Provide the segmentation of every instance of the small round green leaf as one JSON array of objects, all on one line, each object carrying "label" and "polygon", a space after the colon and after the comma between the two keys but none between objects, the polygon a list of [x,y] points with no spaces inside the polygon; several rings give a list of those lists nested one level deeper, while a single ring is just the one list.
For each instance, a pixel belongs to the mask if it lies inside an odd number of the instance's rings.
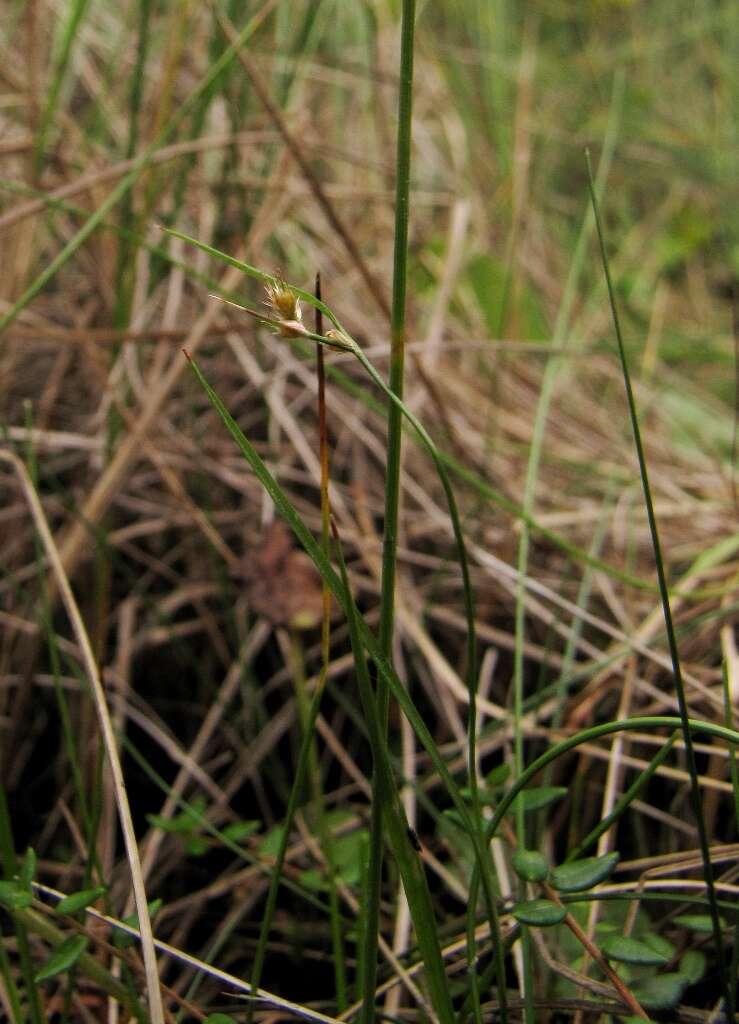
[{"label": "small round green leaf", "polygon": [[232,1017],[223,1013],[217,1012],[208,1015],[202,1024],[237,1024],[236,1020]]},{"label": "small round green leaf", "polygon": [[79,935],[74,935],[62,942],[55,950],[45,965],[36,975],[34,981],[38,983],[52,978],[69,969],[74,965],[85,950],[88,944],[87,937]]},{"label": "small round green leaf", "polygon": [[707,961],[705,954],[698,950],[688,950],[681,959],[679,965],[679,973],[683,975],[689,980],[690,984],[694,984],[702,978],[705,973]]},{"label": "small round green leaf", "polygon": [[661,954],[669,961],[676,953],[676,947],[664,937],[652,932],[647,932],[641,936],[641,941],[652,949]]},{"label": "small round green leaf", "polygon": [[519,878],[529,882],[537,882],[545,880],[549,872],[549,864],[543,854],[534,850],[525,850],[519,848],[513,854],[511,859],[513,868]]},{"label": "small round green leaf", "polygon": [[650,966],[663,966],[668,962],[669,958],[658,952],[645,943],[633,938],[616,935],[610,935],[601,943],[601,950],[608,959],[623,963]]},{"label": "small round green leaf", "polygon": [[8,881],[2,880],[0,883],[0,904],[9,910],[21,909],[29,906],[32,902],[32,893],[30,889],[19,881]]},{"label": "small round green leaf", "polygon": [[[678,916],[674,919],[674,923],[698,933],[710,934],[713,930],[713,924],[711,916],[706,914],[686,914]],[[720,917],[720,924],[722,928],[726,928],[726,922]]]},{"label": "small round green leaf", "polygon": [[680,973],[670,973],[650,978],[633,987],[633,993],[638,1002],[647,1010],[668,1010],[674,1008],[680,1000],[684,991],[688,985],[688,979]]},{"label": "small round green leaf", "polygon": [[539,899],[515,905],[512,911],[513,915],[520,923],[538,927],[548,927],[559,924],[566,915],[566,909],[546,899]]},{"label": "small round green leaf", "polygon": [[620,858],[620,854],[615,852],[599,857],[590,857],[564,864],[554,869],[551,874],[551,883],[558,890],[564,892],[578,892],[586,890],[606,879],[613,871]]},{"label": "small round green leaf", "polygon": [[105,887],[96,887],[67,895],[56,905],[55,912],[58,914],[74,914],[93,903],[103,895],[106,891]]}]

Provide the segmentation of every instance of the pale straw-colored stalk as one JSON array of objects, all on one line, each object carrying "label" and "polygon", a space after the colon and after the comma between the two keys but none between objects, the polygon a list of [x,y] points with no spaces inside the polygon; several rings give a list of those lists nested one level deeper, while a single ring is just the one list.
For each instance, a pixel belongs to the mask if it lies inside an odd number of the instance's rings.
[{"label": "pale straw-colored stalk", "polygon": [[152,1024],[163,1024],[164,1016],[158,974],[156,953],[139,855],[124,779],[113,728],[99,671],[92,649],[88,634],[35,487],[23,462],[12,452],[0,448],[0,460],[12,466],[19,479],[52,572],[54,576],[76,638],[96,708],[104,745],[112,775],[114,791],[130,870],[139,925],[147,988],[149,1011]]}]

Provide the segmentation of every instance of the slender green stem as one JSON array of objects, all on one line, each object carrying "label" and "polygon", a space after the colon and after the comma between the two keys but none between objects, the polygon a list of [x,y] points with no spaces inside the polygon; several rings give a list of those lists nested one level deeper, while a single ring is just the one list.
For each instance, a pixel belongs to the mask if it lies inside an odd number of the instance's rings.
[{"label": "slender green stem", "polygon": [[[254,989],[259,988],[266,951],[291,830],[298,804],[314,753],[314,732],[330,664],[330,591],[324,579],[323,590],[322,653],[322,668],[314,695],[304,719],[301,743],[294,781],[288,801],[282,834],[260,927],[260,933],[251,972],[251,984]],[[329,895],[337,989],[337,1002],[342,1009],[346,1002],[346,985],[340,915],[338,908],[330,837],[321,808],[319,808],[319,826],[329,866]],[[328,452],[325,395],[325,374],[319,345],[319,426],[321,462],[322,551],[327,562],[330,543],[330,509],[328,493]],[[250,1004],[247,1013],[247,1021],[252,1021],[254,1004]],[[322,320],[317,319],[317,332],[322,332]],[[320,301],[320,282],[317,281],[316,293]]]},{"label": "slender green stem", "polygon": [[[423,959],[432,1003],[441,1024],[453,1024],[454,1015],[431,898],[421,860],[411,841],[407,820],[399,795],[398,787],[391,765],[385,728],[371,683],[364,652],[365,644],[360,634],[359,617],[354,603],[351,599],[346,569],[337,535],[335,535],[342,582],[347,599],[348,622],[361,701],[367,720],[373,757],[374,773],[378,783],[378,795],[382,802],[389,843],[399,869],[413,919],[418,943]],[[362,956],[367,957],[367,946],[373,947],[372,936],[366,931],[362,939],[363,948]],[[362,1017],[367,1016],[363,1004]]]},{"label": "slender green stem", "polygon": [[[126,146],[126,159],[132,159],[138,145],[140,119],[146,61],[150,36],[151,0],[138,0],[138,25],[135,62],[129,94],[128,125],[128,136]],[[114,327],[125,327],[129,324],[135,268],[134,251],[135,242],[129,240],[130,236],[125,235],[120,238],[116,271],[115,304],[113,315]],[[132,232],[136,226],[133,187],[122,198],[120,217],[122,226]]]},{"label": "slender green stem", "polygon": [[[389,388],[402,401],[404,386],[405,332],[407,273],[407,249],[409,214],[410,164],[412,113],[413,57],[415,0],[403,0],[401,38],[400,80],[396,170],[395,221]],[[402,416],[399,406],[391,404],[388,411],[387,458],[385,485],[385,512],[379,640],[381,648],[386,655],[390,654],[393,633],[397,538],[399,515]],[[379,705],[383,716],[388,712],[380,695]]]},{"label": "slender green stem", "polygon": [[[395,222],[389,389],[402,401],[404,387],[405,331],[410,172],[412,121],[414,30],[415,24],[415,0],[403,0],[401,30],[400,75],[396,168]],[[388,408],[387,433],[387,453],[379,635],[379,648],[388,660],[392,661],[397,549],[400,501],[400,476],[402,437],[402,415],[398,406],[392,402]],[[383,802],[381,798],[381,785],[376,765],[373,780],[369,854],[367,878],[365,929],[362,963],[363,969],[361,1023],[371,1024],[374,1019],[374,996],[376,988],[379,930],[379,915],[383,853]],[[380,676],[377,683],[377,705],[382,731],[387,731],[389,696],[387,685]]]},{"label": "slender green stem", "polygon": [[654,553],[667,637],[685,746],[692,806],[696,822],[704,871],[722,987],[726,1000],[726,1006],[732,1018],[734,1014],[734,992],[727,976],[723,940],[715,890],[713,866],[711,860],[708,836],[703,814],[694,749],[689,724],[689,712],[671,609],[663,557],[635,401],[610,271],[589,153],[586,153],[590,193],[595,218],[600,250],[617,341],[647,515]]},{"label": "slender green stem", "polygon": [[[524,651],[526,639],[526,579],[529,561],[530,529],[525,520],[521,525],[517,563],[518,579],[516,588],[513,693],[514,736],[513,747],[514,777],[520,775],[525,764],[524,738],[522,726],[524,693]],[[523,510],[528,519],[534,517],[536,490],[548,416],[558,377],[565,357],[560,354],[548,360],[544,373],[533,428],[524,489]],[[592,213],[586,208],[553,332],[552,345],[566,353],[569,339],[568,330],[579,283],[585,264],[588,238],[592,229]],[[603,154],[598,173],[599,187],[603,183],[613,155],[623,96],[623,75],[618,75],[615,80]],[[530,971],[525,969],[522,981],[526,1024],[534,1024]],[[516,814],[516,832],[519,845],[526,847],[526,820],[523,803],[519,802]],[[524,965],[531,964],[530,938],[527,926],[521,929]],[[525,882],[519,882],[519,897],[525,898]]]},{"label": "slender green stem", "polygon": [[35,170],[38,174],[43,166],[47,137],[57,109],[60,92],[69,63],[72,49],[81,36],[79,29],[89,5],[89,0],[75,0],[69,7],[67,18],[62,31],[59,49],[54,65],[53,75],[46,94],[46,103],[41,117],[35,142],[34,161]]}]

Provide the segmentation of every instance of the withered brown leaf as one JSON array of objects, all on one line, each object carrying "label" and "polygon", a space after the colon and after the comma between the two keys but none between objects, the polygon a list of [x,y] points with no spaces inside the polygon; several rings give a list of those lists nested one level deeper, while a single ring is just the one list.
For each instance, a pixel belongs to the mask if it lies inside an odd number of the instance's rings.
[{"label": "withered brown leaf", "polygon": [[275,519],[267,528],[259,545],[246,554],[243,563],[242,576],[246,589],[246,595],[252,610],[275,624],[302,630],[313,629],[320,624],[323,612],[321,579],[310,558],[305,552],[294,547],[289,529],[281,519]]}]

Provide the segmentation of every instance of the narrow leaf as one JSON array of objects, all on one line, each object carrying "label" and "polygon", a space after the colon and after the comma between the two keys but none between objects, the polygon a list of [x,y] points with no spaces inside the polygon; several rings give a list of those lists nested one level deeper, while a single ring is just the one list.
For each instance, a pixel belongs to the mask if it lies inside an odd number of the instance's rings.
[{"label": "narrow leaf", "polygon": [[[113,941],[116,948],[126,948],[138,941],[137,937],[118,929],[114,933]],[[149,902],[148,907],[149,917],[152,922],[164,902],[159,898]],[[138,930],[139,926],[139,920],[136,912],[123,919],[123,923]]]},{"label": "narrow leaf", "polygon": [[253,820],[235,821],[221,829],[223,835],[228,839],[234,842],[239,842],[258,832],[261,827],[261,822]]},{"label": "narrow leaf", "polygon": [[62,942],[53,953],[45,965],[36,975],[34,981],[38,983],[52,978],[72,968],[88,945],[87,937],[80,935],[74,935]]},{"label": "narrow leaf", "polygon": [[564,864],[554,869],[551,874],[551,884],[561,892],[578,892],[586,890],[604,880],[612,873],[620,858],[620,854],[615,852],[599,857],[590,857]]},{"label": "narrow leaf", "polygon": [[107,892],[105,887],[99,887],[83,890],[66,896],[56,905],[55,912],[58,914],[73,914],[89,906]]},{"label": "narrow leaf", "polygon": [[486,787],[490,789],[496,789],[502,787],[511,775],[511,768],[509,764],[504,762],[490,771],[485,778]]},{"label": "narrow leaf", "polygon": [[270,831],[260,843],[258,847],[258,852],[260,856],[273,858],[277,856],[279,851],[283,836],[284,830],[283,826],[277,826],[270,830]]},{"label": "narrow leaf", "polygon": [[521,807],[524,813],[540,810],[561,799],[568,791],[566,787],[550,786],[527,788],[515,798],[511,805],[510,811],[515,814]]}]

